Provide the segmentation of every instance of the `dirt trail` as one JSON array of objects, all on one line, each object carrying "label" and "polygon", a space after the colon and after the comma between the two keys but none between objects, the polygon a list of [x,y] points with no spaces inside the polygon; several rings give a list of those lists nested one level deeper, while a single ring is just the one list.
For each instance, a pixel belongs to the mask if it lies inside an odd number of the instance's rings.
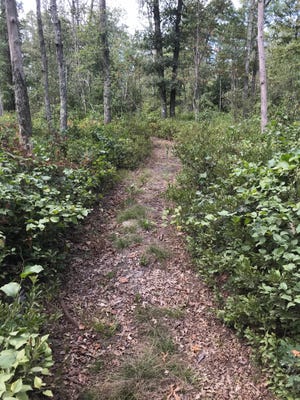
[{"label": "dirt trail", "polygon": [[[62,295],[64,313],[52,333],[56,362],[56,398],[68,400],[84,399],[191,400],[203,399],[266,400],[275,398],[266,390],[266,379],[249,361],[250,348],[214,317],[213,295],[201,281],[193,268],[181,234],[172,225],[164,226],[163,212],[167,205],[163,193],[180,169],[180,164],[171,151],[171,142],[155,139],[153,154],[144,167],[130,174],[106,200],[104,205],[94,211],[82,229],[74,238],[71,264]],[[75,322],[80,324],[80,329],[76,329]]]}]

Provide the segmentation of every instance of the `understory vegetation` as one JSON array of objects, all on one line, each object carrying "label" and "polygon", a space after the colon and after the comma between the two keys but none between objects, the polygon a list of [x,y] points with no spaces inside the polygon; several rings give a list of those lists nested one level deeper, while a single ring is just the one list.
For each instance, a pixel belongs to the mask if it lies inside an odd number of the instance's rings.
[{"label": "understory vegetation", "polygon": [[[36,136],[34,142],[34,157],[25,159],[14,142],[16,124],[12,116],[5,115],[0,121],[0,131],[2,147],[0,154],[0,344],[0,398],[24,400],[29,399],[29,392],[41,392],[48,397],[52,397],[52,393],[42,377],[49,375],[49,369],[53,363],[47,335],[41,334],[46,319],[41,303],[51,294],[65,265],[65,261],[69,250],[69,238],[71,229],[88,215],[92,206],[101,199],[104,193],[118,179],[118,170],[135,168],[148,155],[151,148],[149,137],[145,131],[142,124],[133,119],[129,121],[121,120],[104,127],[97,120],[89,119],[73,122],[66,137],[57,144],[42,134]],[[36,133],[42,132],[41,127],[37,126]]]},{"label": "understory vegetation", "polygon": [[261,135],[257,119],[253,119],[233,125],[230,116],[221,116],[204,120],[197,126],[188,123],[185,130],[177,135],[176,152],[183,164],[183,170],[178,179],[177,185],[169,188],[169,195],[178,203],[173,212],[173,222],[179,230],[184,230],[197,267],[206,281],[214,290],[219,306],[219,315],[224,322],[246,338],[256,349],[256,357],[270,374],[270,386],[281,398],[297,400],[300,396],[300,324],[299,320],[300,302],[300,276],[299,271],[300,249],[300,205],[299,201],[300,187],[300,122],[286,124],[277,122],[270,123],[267,131]]}]

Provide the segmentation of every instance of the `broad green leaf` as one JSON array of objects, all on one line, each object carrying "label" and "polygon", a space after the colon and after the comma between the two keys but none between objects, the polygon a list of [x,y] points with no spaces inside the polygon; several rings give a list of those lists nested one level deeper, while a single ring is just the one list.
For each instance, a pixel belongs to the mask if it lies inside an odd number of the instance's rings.
[{"label": "broad green leaf", "polygon": [[0,368],[4,369],[8,369],[12,367],[14,364],[16,360],[16,351],[10,349],[8,350],[3,350],[0,354]]},{"label": "broad green leaf", "polygon": [[281,282],[279,286],[279,289],[283,290],[287,290],[288,288],[287,284],[285,282]]},{"label": "broad green leaf", "polygon": [[42,372],[43,368],[41,367],[35,367],[31,368],[30,372],[33,373],[38,373]]},{"label": "broad green leaf", "polygon": [[50,217],[50,221],[54,223],[58,223],[60,220],[60,218],[55,216],[51,216],[53,217]]},{"label": "broad green leaf", "polygon": [[281,298],[290,302],[293,302],[292,296],[291,296],[287,294],[283,294],[279,296],[281,297],[279,298]]},{"label": "broad green leaf", "polygon": [[18,364],[23,365],[27,363],[28,363],[29,360],[26,354],[25,349],[24,347],[23,349],[19,350],[16,354],[16,360]]},{"label": "broad green leaf", "polygon": [[6,387],[4,383],[0,383],[0,398],[2,398],[2,394],[5,393],[6,389]]},{"label": "broad green leaf", "polygon": [[34,388],[40,389],[44,384],[41,378],[36,376],[35,375],[34,382]]},{"label": "broad green leaf", "polygon": [[16,282],[11,282],[7,284],[1,287],[0,286],[0,290],[4,292],[7,296],[12,297],[16,297],[18,294],[21,288],[20,284]]},{"label": "broad green leaf", "polygon": [[0,385],[8,381],[12,378],[14,374],[12,373],[6,373],[2,372],[4,373],[0,373]]},{"label": "broad green leaf", "polygon": [[284,161],[280,161],[274,168],[275,169],[279,169],[288,170],[290,168],[290,164],[288,162]]},{"label": "broad green leaf", "polygon": [[24,337],[22,334],[22,336],[9,339],[9,344],[14,347],[14,348],[18,350],[20,348],[27,343],[28,339],[28,337]]},{"label": "broad green leaf", "polygon": [[222,216],[230,216],[231,215],[227,210],[223,210],[217,213],[219,214],[217,215]]},{"label": "broad green leaf", "polygon": [[23,383],[21,378],[11,384],[11,389],[10,389],[13,393],[14,394],[15,394],[21,391],[23,386]]},{"label": "broad green leaf", "polygon": [[53,394],[51,390],[47,390],[42,392],[43,394],[44,395],[48,397],[53,397]]},{"label": "broad green leaf", "polygon": [[34,266],[29,266],[25,267],[22,273],[21,274],[21,278],[23,279],[32,274],[37,274],[41,272],[44,268],[40,265],[32,265]]},{"label": "broad green leaf", "polygon": [[18,400],[29,400],[29,398],[25,391],[21,391],[23,392],[19,392],[16,396]]}]

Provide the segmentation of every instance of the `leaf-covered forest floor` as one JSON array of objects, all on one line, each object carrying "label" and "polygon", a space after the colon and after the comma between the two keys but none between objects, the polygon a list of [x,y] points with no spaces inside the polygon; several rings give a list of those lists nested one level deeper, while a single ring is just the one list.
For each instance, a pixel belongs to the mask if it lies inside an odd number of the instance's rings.
[{"label": "leaf-covered forest floor", "polygon": [[250,348],[216,318],[213,295],[198,276],[187,253],[183,235],[176,227],[165,223],[164,210],[169,206],[164,194],[180,168],[179,162],[172,153],[172,143],[165,140],[154,139],[153,153],[143,166],[129,174],[91,214],[83,227],[73,234],[71,248],[71,261],[57,304],[51,307],[61,311],[61,316],[52,327],[52,345],[56,362],[53,372],[55,398],[68,400],[107,399],[148,399],[187,400],[206,399],[262,400],[275,399],[267,388],[267,378],[250,361]]}]

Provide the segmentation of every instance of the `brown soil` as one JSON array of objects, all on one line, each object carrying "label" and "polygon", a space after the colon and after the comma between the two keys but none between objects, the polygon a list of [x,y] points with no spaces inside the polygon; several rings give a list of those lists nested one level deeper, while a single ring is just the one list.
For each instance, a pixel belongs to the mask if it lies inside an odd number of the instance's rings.
[{"label": "brown soil", "polygon": [[[197,275],[185,247],[183,235],[172,225],[164,223],[163,212],[168,205],[164,195],[169,183],[173,181],[181,166],[171,151],[172,143],[164,140],[154,139],[154,148],[152,156],[142,168],[133,172],[107,197],[102,205],[94,210],[81,230],[74,234],[70,267],[57,305],[62,315],[53,328],[52,339],[56,362],[54,372],[55,398],[63,400],[90,399],[141,399],[194,400],[199,399],[270,400],[275,398],[267,391],[266,377],[249,361],[250,349],[216,318],[213,295]],[[146,217],[122,221],[121,210],[127,209],[130,202],[144,206]],[[149,357],[153,361],[158,373],[154,376],[144,376],[141,371]],[[128,367],[130,363],[138,368],[131,376]]]}]

